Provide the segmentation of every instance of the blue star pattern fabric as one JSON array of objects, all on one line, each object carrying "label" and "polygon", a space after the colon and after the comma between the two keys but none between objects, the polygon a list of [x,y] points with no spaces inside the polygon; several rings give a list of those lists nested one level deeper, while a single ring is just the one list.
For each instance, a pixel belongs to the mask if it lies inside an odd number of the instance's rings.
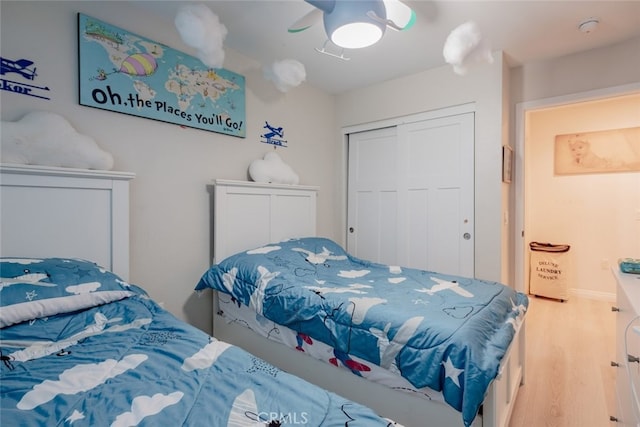
[{"label": "blue star pattern fabric", "polygon": [[52,315],[58,312],[78,310],[106,303],[133,295],[131,286],[116,275],[92,262],[84,260],[63,258],[0,258],[0,319],[0,328],[34,318]]}]

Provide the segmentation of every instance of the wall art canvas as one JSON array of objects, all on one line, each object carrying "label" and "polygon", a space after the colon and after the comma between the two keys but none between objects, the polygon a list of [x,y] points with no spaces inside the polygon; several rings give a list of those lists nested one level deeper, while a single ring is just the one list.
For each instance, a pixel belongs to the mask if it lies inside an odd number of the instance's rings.
[{"label": "wall art canvas", "polygon": [[246,137],[245,100],[245,80],[243,76],[224,69],[214,69],[206,67],[199,59],[83,14],[78,14],[79,76],[79,103],[83,105],[239,137]]},{"label": "wall art canvas", "polygon": [[559,135],[555,137],[554,173],[558,175],[640,171],[640,127]]},{"label": "wall art canvas", "polygon": [[513,157],[513,151],[511,147],[507,146],[503,146],[503,154],[502,177],[502,181],[506,183],[511,183],[512,179]]}]

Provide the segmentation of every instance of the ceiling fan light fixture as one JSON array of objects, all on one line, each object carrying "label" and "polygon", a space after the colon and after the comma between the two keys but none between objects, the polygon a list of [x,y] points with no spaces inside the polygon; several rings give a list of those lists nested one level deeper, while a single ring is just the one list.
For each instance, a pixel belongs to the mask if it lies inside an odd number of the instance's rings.
[{"label": "ceiling fan light fixture", "polygon": [[368,16],[368,12],[372,11],[377,15],[386,19],[386,14],[384,4],[381,0],[369,1],[364,1],[346,1],[336,2],[334,8],[331,13],[324,13],[324,22],[325,30],[332,43],[342,48],[355,49],[367,47],[377,43],[382,37],[386,28],[385,24]]},{"label": "ceiling fan light fixture", "polygon": [[371,23],[359,22],[354,22],[343,25],[335,29],[330,35],[330,40],[337,46],[350,49],[356,49],[370,46],[376,43],[382,38],[383,30],[378,26]]},{"label": "ceiling fan light fixture", "polygon": [[406,30],[410,28],[415,24],[416,18],[416,14],[410,7],[398,0],[383,0],[386,10],[387,18],[401,30]]}]

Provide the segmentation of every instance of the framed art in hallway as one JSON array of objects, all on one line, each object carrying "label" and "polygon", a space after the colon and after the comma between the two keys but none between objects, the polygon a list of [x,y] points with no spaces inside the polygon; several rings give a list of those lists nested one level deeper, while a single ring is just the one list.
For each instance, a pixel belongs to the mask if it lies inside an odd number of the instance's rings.
[{"label": "framed art in hallway", "polygon": [[507,146],[502,146],[502,181],[506,183],[511,183],[512,178],[513,158],[513,151],[511,147]]},{"label": "framed art in hallway", "polygon": [[640,127],[634,127],[599,131],[556,135],[554,151],[554,175],[585,174],[619,172],[629,172],[640,171]]}]

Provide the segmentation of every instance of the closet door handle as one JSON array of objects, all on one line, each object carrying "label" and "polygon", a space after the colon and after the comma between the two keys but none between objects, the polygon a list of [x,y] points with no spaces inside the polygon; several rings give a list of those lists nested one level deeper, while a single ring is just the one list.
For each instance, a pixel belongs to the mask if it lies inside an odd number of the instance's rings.
[{"label": "closet door handle", "polygon": [[612,308],[611,306],[611,311],[616,312],[620,312],[620,308],[618,307],[613,306]]}]

